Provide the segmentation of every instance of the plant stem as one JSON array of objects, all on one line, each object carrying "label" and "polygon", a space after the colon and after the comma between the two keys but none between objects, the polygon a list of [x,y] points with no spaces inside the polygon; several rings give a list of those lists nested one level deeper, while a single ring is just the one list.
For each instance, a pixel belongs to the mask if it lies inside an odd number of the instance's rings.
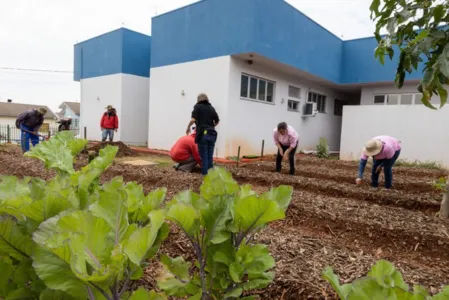
[{"label": "plant stem", "polygon": [[90,282],[91,285],[95,288],[108,300],[113,300],[103,289],[94,283]]},{"label": "plant stem", "polygon": [[92,290],[90,286],[87,286],[89,300],[95,300],[95,297]]}]

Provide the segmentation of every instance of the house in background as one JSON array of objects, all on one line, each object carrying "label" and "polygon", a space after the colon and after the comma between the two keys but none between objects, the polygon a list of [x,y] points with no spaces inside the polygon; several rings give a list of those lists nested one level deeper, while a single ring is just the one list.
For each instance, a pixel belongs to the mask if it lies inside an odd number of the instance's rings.
[{"label": "house in background", "polygon": [[44,122],[39,131],[41,133],[47,134],[45,133],[56,131],[58,124],[56,123],[58,118],[51,110],[51,109],[44,105],[38,105],[24,104],[9,102],[0,102],[0,128],[2,132],[2,135],[6,135],[8,124],[13,131],[16,127],[15,123],[18,116],[22,113],[28,110],[41,108],[42,107],[47,109],[47,113],[44,117]]},{"label": "house in background", "polygon": [[[411,74],[400,91],[393,84],[397,61],[386,61],[384,66],[374,59],[375,37],[343,41],[283,0],[204,0],[152,18],[152,37],[137,34],[123,28],[75,45],[75,80],[81,80],[81,107],[88,120],[95,119],[94,130],[98,127],[98,116],[108,103],[122,108],[120,124],[137,124],[141,131],[147,131],[149,148],[168,150],[184,132],[198,94],[203,92],[207,94],[220,115],[221,121],[217,128],[219,135],[216,152],[218,157],[235,156],[240,145],[242,154],[258,154],[264,139],[267,153],[273,153],[277,150],[272,141],[272,131],[278,123],[284,121],[296,128],[300,136],[299,147],[304,150],[314,150],[321,136],[326,138],[331,150],[339,151],[342,159],[357,159],[366,140],[376,135],[391,135],[400,139],[403,145],[402,158],[437,161],[449,166],[449,159],[445,149],[449,142],[449,137],[444,132],[449,125],[449,108],[433,111],[421,105],[416,87],[422,75],[420,71]],[[129,133],[122,131],[120,138],[125,142]]]},{"label": "house in background", "polygon": [[74,129],[79,129],[80,127],[80,103],[78,102],[63,102],[59,107],[59,109],[62,109],[57,114],[59,118],[60,119],[66,117],[71,117],[72,121],[71,128]]}]

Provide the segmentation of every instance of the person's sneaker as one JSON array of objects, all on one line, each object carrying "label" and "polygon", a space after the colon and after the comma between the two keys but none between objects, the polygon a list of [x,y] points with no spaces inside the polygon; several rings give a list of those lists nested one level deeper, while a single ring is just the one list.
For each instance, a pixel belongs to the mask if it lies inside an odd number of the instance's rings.
[{"label": "person's sneaker", "polygon": [[179,164],[177,164],[172,167],[177,171],[179,170]]}]

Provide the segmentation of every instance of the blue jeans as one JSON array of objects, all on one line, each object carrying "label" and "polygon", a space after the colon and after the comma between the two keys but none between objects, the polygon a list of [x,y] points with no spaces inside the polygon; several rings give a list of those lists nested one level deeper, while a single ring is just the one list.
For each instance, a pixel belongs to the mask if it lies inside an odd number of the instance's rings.
[{"label": "blue jeans", "polygon": [[376,172],[377,168],[378,167],[382,165],[384,169],[385,183],[385,188],[389,189],[390,188],[392,187],[393,173],[392,175],[392,168],[394,164],[398,158],[400,154],[401,150],[399,150],[395,152],[394,156],[390,159],[374,160],[372,170],[372,174],[371,178],[373,187],[377,187],[378,185],[379,174]]},{"label": "blue jeans", "polygon": [[114,129],[103,129],[102,134],[102,141],[105,142],[109,135],[109,141],[112,142],[114,137]]},{"label": "blue jeans", "polygon": [[213,155],[216,141],[216,137],[212,137],[212,138],[207,135],[204,135],[198,143],[198,149],[200,157],[202,161],[202,174],[207,176],[208,170],[213,168]]},{"label": "blue jeans", "polygon": [[30,140],[33,146],[34,146],[38,144],[39,142],[39,136],[33,134],[28,132],[24,131],[25,130],[32,132],[34,131],[34,128],[31,128],[27,126],[21,124],[20,126],[21,128],[21,146],[22,150],[24,153],[29,151],[30,149]]}]

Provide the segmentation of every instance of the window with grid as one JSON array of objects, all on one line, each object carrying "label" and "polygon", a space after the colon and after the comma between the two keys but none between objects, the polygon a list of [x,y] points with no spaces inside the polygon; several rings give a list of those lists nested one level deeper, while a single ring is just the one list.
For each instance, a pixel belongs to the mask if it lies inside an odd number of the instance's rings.
[{"label": "window with grid", "polygon": [[289,111],[293,111],[298,112],[300,111],[300,107],[301,89],[297,87],[293,86],[289,86],[288,95],[288,106],[287,106]]},{"label": "window with grid", "polygon": [[384,105],[386,101],[386,95],[374,95],[374,98],[373,103],[376,104]]},{"label": "window with grid", "polygon": [[326,111],[326,96],[313,92],[309,92],[308,97],[308,102],[312,102],[317,104],[317,111],[321,113],[325,113]]},{"label": "window with grid", "polygon": [[240,97],[244,99],[253,100],[270,103],[274,103],[274,87],[275,83],[271,81],[249,75],[245,74],[241,74],[241,86]]}]

